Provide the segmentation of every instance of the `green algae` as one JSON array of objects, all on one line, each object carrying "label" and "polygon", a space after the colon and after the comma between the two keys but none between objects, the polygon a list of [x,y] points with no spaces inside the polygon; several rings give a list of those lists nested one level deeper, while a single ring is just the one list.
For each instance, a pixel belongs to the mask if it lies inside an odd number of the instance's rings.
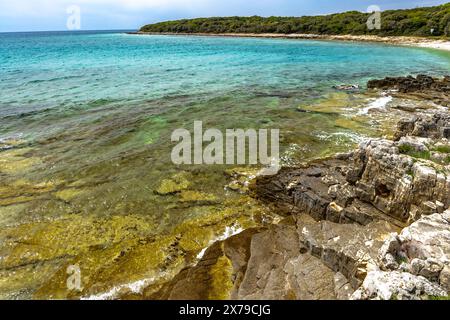
[{"label": "green algae", "polygon": [[0,159],[0,173],[13,174],[21,172],[31,168],[41,160],[35,157],[31,157],[26,154],[33,149],[27,148],[23,148],[21,149],[14,149],[2,152]]},{"label": "green algae", "polygon": [[85,192],[85,191],[77,189],[65,189],[55,193],[55,195],[57,198],[62,200],[66,202],[69,202],[82,193]]},{"label": "green algae", "polygon": [[148,119],[144,124],[138,134],[137,137],[138,140],[143,141],[144,144],[149,145],[155,143],[159,139],[162,130],[164,130],[167,126],[167,120],[160,116],[153,116]]},{"label": "green algae", "polygon": [[47,221],[23,224],[16,227],[7,228],[0,232],[0,237],[8,239],[9,249],[9,253],[0,263],[0,268],[10,268],[26,264],[33,264],[42,261],[54,260],[63,256],[74,256],[87,251],[92,247],[109,245],[140,236],[147,235],[152,228],[153,224],[140,217],[134,216],[116,216],[109,218],[103,218],[85,217],[75,215],[53,221]]},{"label": "green algae", "polygon": [[209,294],[208,299],[213,300],[226,300],[230,298],[228,293],[232,291],[233,285],[232,279],[233,269],[231,261],[225,256],[220,256],[217,261],[211,268],[210,275],[212,279],[211,284],[211,288]]},{"label": "green algae", "polygon": [[[301,145],[295,156],[304,161],[353,147],[335,139],[321,140],[316,137],[318,132],[357,132],[370,135],[380,129],[365,125],[365,116],[341,116],[357,100],[339,93],[312,105],[311,110],[317,107],[320,112],[300,113],[295,108],[296,101],[271,97],[242,100],[241,96],[190,103],[183,100],[170,105],[159,115],[153,115],[154,109],[128,109],[126,116],[116,109],[102,119],[87,117],[86,121],[65,132],[56,134],[29,147],[21,148],[22,144],[0,153],[0,257],[0,296],[5,297],[21,297],[45,299],[78,298],[101,294],[135,281],[149,279],[147,292],[155,290],[185,267],[195,263],[200,252],[225,235],[229,228],[246,229],[277,221],[278,217],[247,195],[248,185],[259,168],[219,166],[174,166],[170,161],[170,129],[192,126],[195,114],[196,119],[205,119],[204,126],[226,129],[226,122],[242,128],[270,128],[280,126],[282,130],[282,149],[291,144]],[[222,299],[229,288],[229,266],[225,257],[219,261],[213,272],[214,291],[211,297]],[[67,290],[67,266],[78,265],[81,271],[83,288],[80,292]],[[230,106],[244,106],[241,111],[254,117],[242,117],[242,113],[229,113]]]},{"label": "green algae", "polygon": [[189,191],[181,191],[180,196],[180,201],[183,202],[206,203],[216,202],[218,199],[215,195],[196,191],[191,191],[187,190]]},{"label": "green algae", "polygon": [[[146,278],[156,277],[160,274],[166,272],[174,274],[191,261],[195,261],[194,257],[214,239],[222,234],[227,226],[234,224],[247,228],[257,224],[253,216],[264,215],[253,200],[249,198],[241,201],[229,200],[222,204],[223,209],[208,206],[202,215],[197,214],[177,226],[167,236],[157,236],[153,220],[131,215],[125,216],[101,217],[70,215],[54,219],[22,224],[0,231],[0,239],[7,239],[0,248],[5,258],[0,265],[0,270],[20,270],[11,280],[0,284],[0,292],[12,295],[21,293],[17,284],[21,279],[26,282],[29,293],[34,291],[33,297],[42,299],[77,298],[105,292],[118,285]],[[82,275],[83,290],[79,292],[68,291],[66,281],[68,276],[66,270],[69,265],[79,265]],[[217,196],[200,191],[189,190],[179,193],[180,201],[197,203],[217,201]],[[21,266],[44,266],[49,269],[50,264],[55,271],[51,277],[48,273],[31,281],[32,268],[25,268]],[[60,198],[73,199],[80,194],[78,189],[63,189],[54,193]],[[172,182],[185,186],[189,173],[181,172],[172,176]],[[36,189],[51,194],[55,189],[55,185],[43,183]],[[18,181],[17,186],[30,186],[24,181]]]},{"label": "green algae", "polygon": [[187,177],[187,173],[183,172],[180,173],[175,175],[172,178],[163,180],[160,185],[155,191],[157,194],[162,195],[169,195],[181,192],[181,191],[185,190],[189,187],[191,183],[189,181]]}]

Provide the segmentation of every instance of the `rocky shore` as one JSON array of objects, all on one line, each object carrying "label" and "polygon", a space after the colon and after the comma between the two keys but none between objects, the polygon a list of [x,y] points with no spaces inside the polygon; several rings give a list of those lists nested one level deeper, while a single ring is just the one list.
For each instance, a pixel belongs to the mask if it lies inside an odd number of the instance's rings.
[{"label": "rocky shore", "polygon": [[[361,143],[355,151],[310,163],[302,167],[284,168],[275,176],[258,177],[248,186],[251,195],[285,218],[280,223],[264,228],[251,229],[211,245],[195,266],[184,269],[172,280],[158,288],[147,288],[138,298],[155,299],[354,299],[439,299],[449,297],[450,283],[450,112],[438,111],[431,115],[423,115],[418,111],[413,116],[399,121],[394,139],[370,139]],[[369,88],[378,88],[435,101],[449,101],[448,78],[438,80],[423,76],[415,78],[392,78],[369,82]]]}]

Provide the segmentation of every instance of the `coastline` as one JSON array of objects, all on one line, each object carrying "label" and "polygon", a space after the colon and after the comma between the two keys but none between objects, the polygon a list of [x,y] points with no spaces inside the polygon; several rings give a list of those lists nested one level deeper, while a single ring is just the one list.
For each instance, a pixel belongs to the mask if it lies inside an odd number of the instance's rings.
[{"label": "coastline", "polygon": [[[271,176],[257,176],[249,186],[249,194],[277,212],[282,218],[281,222],[260,228],[249,228],[214,243],[205,250],[197,264],[188,267],[158,288],[122,294],[119,299],[165,300],[206,300],[216,297],[226,300],[413,300],[448,299],[450,285],[448,252],[450,228],[450,178],[447,173],[450,168],[450,116],[447,110],[434,108],[426,112],[419,105],[414,105],[397,124],[394,138],[369,139],[350,152],[311,162],[304,166],[283,168],[278,174]],[[407,94],[422,92],[430,103],[436,95],[441,93],[448,98],[448,79],[434,80],[425,76],[418,76],[413,82],[409,77],[389,78],[369,81],[368,87],[379,90],[396,90],[399,86]]]},{"label": "coastline", "polygon": [[252,33],[161,33],[143,32],[140,31],[136,32],[131,32],[127,34],[142,35],[158,35],[201,36],[224,37],[255,38],[284,39],[318,40],[333,41],[346,41],[369,42],[408,46],[426,48],[439,50],[450,51],[450,41],[435,39],[422,38],[414,37],[394,36],[385,37],[368,35],[329,35],[307,34],[282,34],[264,33],[260,34]]},{"label": "coastline", "polygon": [[[206,279],[194,278],[191,287],[180,284],[192,298],[197,291],[205,299],[222,298],[244,271],[261,264],[264,278],[264,261],[306,272],[310,269],[323,276],[318,279],[308,273],[306,283],[318,283],[313,295],[304,296],[311,289],[296,291],[297,298],[335,298],[334,286],[342,288],[341,283],[354,278],[354,274],[336,275],[318,258],[311,255],[289,256],[290,252],[305,252],[305,238],[297,241],[298,227],[276,215],[279,210],[269,210],[267,205],[250,196],[251,179],[256,173],[244,168],[181,168],[159,159],[172,150],[167,133],[199,119],[222,126],[270,126],[275,122],[285,132],[282,143],[291,148],[288,157],[306,160],[308,154],[317,158],[336,152],[365,138],[379,137],[386,127],[391,131],[397,114],[405,114],[416,106],[412,103],[384,103],[375,91],[368,96],[337,91],[325,80],[322,90],[305,91],[298,82],[322,75],[322,67],[306,72],[305,68],[294,69],[288,62],[283,70],[279,62],[290,61],[292,47],[299,47],[298,53],[310,55],[308,42],[280,41],[240,41],[220,38],[168,37],[138,38],[119,35],[115,31],[109,36],[86,36],[74,43],[74,49],[82,42],[93,53],[86,55],[83,49],[64,69],[63,78],[50,69],[46,77],[37,77],[23,62],[30,53],[24,49],[15,56],[21,64],[16,67],[30,75],[26,94],[48,92],[41,100],[29,101],[21,95],[11,95],[24,106],[5,120],[6,128],[23,125],[28,130],[9,141],[0,141],[1,157],[0,169],[5,177],[0,186],[6,193],[1,200],[2,226],[1,238],[9,239],[0,248],[12,253],[1,261],[5,280],[0,287],[0,297],[51,299],[121,299],[123,294],[139,296],[142,292],[145,298],[164,297],[164,292],[152,292],[167,281],[171,285],[185,266],[198,265],[199,275],[206,274]],[[401,47],[346,42],[341,47],[342,52],[354,48],[348,63],[338,63],[334,73],[339,85],[349,69],[359,73],[379,67],[382,74],[389,72],[394,64],[399,73],[409,65],[420,70],[443,70],[434,67],[442,62],[448,72],[448,55],[426,50],[405,50]],[[312,201],[328,200],[328,184],[344,182],[344,177],[330,166],[321,171],[312,168],[304,180],[319,184],[322,199],[310,193]],[[233,271],[230,252],[249,253],[252,236],[262,239],[263,247],[275,253],[274,258],[262,251],[263,262],[249,261],[250,255],[238,259],[245,262],[242,271]],[[213,73],[207,72],[216,60],[206,60],[203,54],[204,42],[230,48],[233,56],[237,50],[251,53],[237,56],[228,63],[218,64]],[[83,292],[67,291],[67,264],[78,266],[83,273]],[[346,249],[345,235],[367,234],[362,226],[353,231],[338,224],[330,226],[337,234],[326,238]],[[58,116],[64,105],[49,95],[62,90],[78,107],[69,106],[63,117]],[[111,69],[111,63],[103,64],[105,48],[110,56],[134,56]],[[372,58],[371,65],[359,63],[377,52],[393,52],[382,62]],[[38,101],[57,106],[54,112],[31,109]],[[322,237],[313,221],[303,221],[315,240]],[[352,211],[342,212],[342,218],[369,218],[372,211],[360,215]],[[309,41],[321,53],[334,42]],[[261,59],[267,46],[275,49],[276,59]],[[261,82],[238,77],[242,73],[254,77],[256,68],[261,71]],[[65,49],[73,39],[69,36],[58,42],[70,55],[78,51]],[[99,82],[111,89],[96,96],[93,89]],[[213,94],[201,94],[209,82],[218,83]],[[254,50],[242,50],[241,46],[261,48],[262,54],[255,60]],[[185,52],[173,60],[173,42]],[[54,39],[40,36],[43,52]],[[140,83],[144,91],[162,93],[154,98],[140,94]],[[88,77],[82,78],[77,67],[79,63],[93,67],[82,71]],[[358,242],[356,249],[363,248],[379,236]],[[163,90],[148,90],[156,77]],[[298,191],[301,185],[287,178],[287,186]],[[420,177],[412,169],[406,168],[405,178]],[[171,82],[177,90],[173,97],[165,93]],[[382,195],[387,193],[383,183],[372,189]],[[75,82],[75,94],[81,89],[89,94],[75,97],[71,89]],[[130,52],[122,51],[124,43],[139,43],[130,47]],[[288,263],[277,262],[281,253],[290,259]],[[257,227],[276,228],[262,235]],[[274,192],[269,181],[258,186]],[[29,139],[26,132],[37,132],[38,139]],[[47,58],[59,60],[52,49]],[[323,83],[313,78],[312,89]],[[276,81],[268,90],[268,76]],[[198,92],[186,83],[202,86]],[[338,219],[338,213],[330,211],[330,218]],[[282,297],[293,298],[290,290]],[[43,172],[36,176],[35,165]],[[236,85],[247,90],[235,91]],[[318,65],[315,59],[310,59],[310,64]],[[322,100],[317,93],[325,92]],[[90,132],[98,134],[92,140]],[[278,68],[282,77],[276,78]],[[255,279],[250,272],[247,279]],[[346,114],[357,114],[353,119]],[[166,292],[176,293],[169,287]]]}]

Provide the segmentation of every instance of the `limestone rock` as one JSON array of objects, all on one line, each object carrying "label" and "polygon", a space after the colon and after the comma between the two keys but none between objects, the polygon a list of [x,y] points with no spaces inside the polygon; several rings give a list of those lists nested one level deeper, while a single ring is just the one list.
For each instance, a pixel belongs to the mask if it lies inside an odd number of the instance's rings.
[{"label": "limestone rock", "polygon": [[350,297],[355,300],[415,300],[428,299],[431,297],[438,297],[447,296],[447,292],[437,284],[433,283],[421,276],[416,276],[409,273],[395,271],[391,272],[377,271],[369,272],[361,287]]},{"label": "limestone rock", "polygon": [[395,134],[395,139],[398,140],[402,137],[410,136],[439,139],[442,138],[449,139],[450,118],[450,114],[442,112],[438,112],[430,116],[418,116],[411,118],[403,119],[398,123],[397,127],[397,131]]},{"label": "limestone rock", "polygon": [[338,272],[345,276],[354,289],[358,288],[361,284],[368,270],[374,267],[378,252],[385,240],[396,228],[384,221],[373,222],[365,226],[354,224],[340,224],[327,221],[316,222],[305,215],[298,218],[297,225],[300,241],[305,244],[313,256],[318,258],[333,271]]},{"label": "limestone rock", "polygon": [[335,285],[333,271],[326,267],[318,258],[311,256],[301,244],[294,226],[275,226],[269,230],[253,236],[251,247],[251,257],[248,263],[247,271],[237,294],[237,298],[246,300],[251,299],[298,299],[302,300],[331,299],[337,298],[334,292]]},{"label": "limestone rock", "polygon": [[395,90],[403,94],[415,95],[424,99],[428,99],[444,105],[448,105],[450,94],[450,83],[448,77],[445,77],[441,79],[436,79],[426,75],[419,75],[416,77],[409,76],[405,77],[389,77],[379,80],[372,80],[368,82],[367,87],[370,89]]},{"label": "limestone rock", "polygon": [[405,229],[398,235],[392,235],[385,243],[380,250],[379,257],[380,265],[386,270],[394,270],[399,269],[399,262],[403,262],[400,268],[415,275],[419,275],[424,277],[431,281],[438,283],[444,268],[446,268],[441,281],[446,288],[448,284],[448,268],[450,264],[450,223],[444,218],[443,214],[436,213],[432,215],[423,217]]},{"label": "limestone rock", "polygon": [[145,299],[160,300],[196,300],[219,299],[230,299],[234,286],[238,287],[242,279],[246,269],[246,265],[250,254],[250,242],[253,235],[261,231],[260,229],[249,229],[239,234],[222,241],[218,241],[208,248],[199,262],[194,266],[188,267],[184,269],[170,281],[152,294],[149,287],[147,290],[150,294],[144,294]]}]

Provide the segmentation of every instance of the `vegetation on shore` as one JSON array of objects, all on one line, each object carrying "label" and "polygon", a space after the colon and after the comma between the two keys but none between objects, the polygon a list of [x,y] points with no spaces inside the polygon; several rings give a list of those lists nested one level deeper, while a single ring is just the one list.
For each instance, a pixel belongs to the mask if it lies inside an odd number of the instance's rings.
[{"label": "vegetation on shore", "polygon": [[347,34],[356,35],[407,36],[445,36],[450,37],[450,3],[433,7],[426,7],[403,10],[391,10],[382,12],[382,23],[381,30],[369,30],[366,24],[371,14],[354,11],[323,16],[285,17],[261,17],[257,16],[247,17],[221,17],[188,19],[156,23],[147,25],[141,28],[140,32],[171,33],[276,33],[289,34],[293,33],[310,34],[339,35]]}]

